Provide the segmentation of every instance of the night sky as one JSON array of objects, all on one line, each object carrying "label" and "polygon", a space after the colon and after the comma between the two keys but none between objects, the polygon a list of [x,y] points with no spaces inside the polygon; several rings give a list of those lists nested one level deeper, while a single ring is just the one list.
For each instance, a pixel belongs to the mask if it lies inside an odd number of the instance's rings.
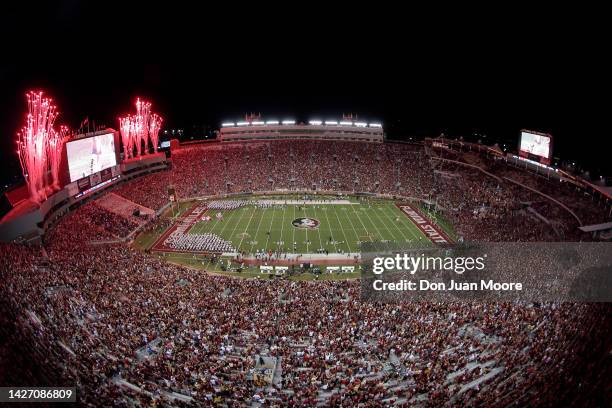
[{"label": "night sky", "polygon": [[521,19],[502,24],[495,20],[456,21],[429,13],[422,15],[409,12],[360,10],[353,16],[337,10],[322,12],[277,9],[284,17],[245,5],[224,11],[212,8],[174,9],[165,3],[162,8],[145,3],[127,9],[124,4],[56,1],[39,8],[31,5],[7,5],[0,15],[0,33],[7,46],[0,64],[0,159],[3,163],[2,184],[20,172],[13,142],[26,114],[25,91],[40,88],[55,99],[61,113],[57,123],[66,123],[75,129],[84,117],[117,129],[117,116],[132,110],[137,95],[152,100],[153,110],[165,117],[165,129],[184,128],[186,137],[201,137],[205,129],[214,129],[227,120],[237,120],[248,112],[261,112],[264,119],[340,119],[343,113],[352,113],[367,121],[381,121],[390,139],[436,136],[443,132],[452,137],[479,138],[504,141],[515,150],[521,127],[553,134],[554,156],[577,161],[594,175],[612,175],[612,167],[604,144],[609,132],[604,120],[610,108],[598,100],[605,91],[601,74],[608,69],[596,41],[600,37],[595,24],[580,33],[591,39],[583,43],[576,32],[544,23],[540,16],[519,13]]}]

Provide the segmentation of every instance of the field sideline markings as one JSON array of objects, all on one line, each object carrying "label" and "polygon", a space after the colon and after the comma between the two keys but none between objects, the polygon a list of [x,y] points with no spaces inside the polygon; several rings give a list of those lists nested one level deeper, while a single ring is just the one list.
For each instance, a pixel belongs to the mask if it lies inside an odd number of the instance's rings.
[{"label": "field sideline markings", "polygon": [[[376,205],[374,206],[369,209],[374,208],[374,212],[378,218],[380,222],[384,225],[385,228],[393,239],[399,243],[397,239],[397,235],[392,232],[388,227],[386,223],[382,220],[378,214],[379,211],[375,211],[381,208],[385,209]],[[366,214],[369,219],[372,223],[372,224],[376,225],[373,219],[372,218],[369,214],[369,211],[365,210]],[[377,226],[375,226],[376,229],[380,231]]]},{"label": "field sideline markings", "polygon": [[[198,227],[197,231],[194,233],[199,234],[203,231],[206,232],[206,229],[204,225],[204,222],[200,220],[199,223],[202,223],[202,226]],[[220,220],[221,219],[217,218],[214,223],[210,230],[211,231],[215,228],[217,224]],[[205,213],[200,215],[205,215],[209,213],[210,210],[211,214],[214,210],[210,209],[207,207]],[[199,221],[196,221],[196,226],[198,222]]]},{"label": "field sideline markings", "polygon": [[[291,247],[291,251],[297,251],[297,248],[294,249],[295,237],[296,228],[294,227],[292,230],[292,236]],[[293,218],[296,219],[296,205],[293,205],[294,210],[294,214]]]},{"label": "field sideline markings", "polygon": [[[385,216],[398,231],[403,235],[407,242],[412,242],[413,238],[418,242],[418,238],[414,232],[414,225],[408,225],[408,226],[400,221],[395,222],[393,219],[393,215],[394,215],[392,211],[387,211],[392,209],[392,207],[385,207],[385,209],[383,212]],[[404,233],[404,229],[408,230],[408,231],[411,236],[411,239]],[[397,224],[401,224],[403,228],[402,228]],[[398,219],[402,219],[401,217],[397,217]]]},{"label": "field sideline markings", "polygon": [[[230,222],[234,215],[241,208],[239,208],[232,211],[232,210],[229,211],[231,214],[226,221],[228,222],[223,225],[223,227],[219,233],[220,234],[215,234],[217,235],[223,239],[225,239],[222,235],[222,234],[226,227]],[[212,259],[210,259],[204,267],[205,267],[205,269],[211,266]],[[220,219],[218,218],[215,224],[211,229],[211,231],[215,228],[218,222],[220,222]],[[233,244],[231,237],[228,240]],[[240,218],[239,222],[242,218],[242,213]],[[234,229],[235,231],[235,228],[238,224],[235,225]],[[235,249],[238,250],[238,248]]]},{"label": "field sideline markings", "polygon": [[[384,224],[388,231],[395,237],[397,237],[397,235],[392,232],[385,220],[379,213],[381,211],[375,211],[376,216],[378,217],[380,221]],[[401,229],[399,229],[395,223],[391,220],[392,225],[399,231],[401,236],[403,236],[405,242],[412,241],[408,239],[408,238]],[[389,219],[386,206],[381,206],[378,208],[381,208],[386,218]],[[402,241],[398,241],[398,243],[400,242]]]},{"label": "field sideline markings", "polygon": [[[231,221],[233,220],[235,212],[236,214],[240,208],[236,208],[238,209],[228,211],[232,214],[228,218],[224,224],[222,229],[221,230],[218,235],[222,238],[225,239],[222,235],[225,230],[225,229],[230,222]],[[233,244],[231,236],[230,236],[228,240]],[[217,226],[216,225],[212,227],[214,228],[213,229]],[[223,216],[225,215],[225,212],[224,211]]]},{"label": "field sideline markings", "polygon": [[[345,239],[345,241],[349,250],[349,252],[352,252],[350,245],[341,221],[340,220],[339,216],[338,216],[336,208],[334,206],[334,212],[338,221],[343,234]],[[359,239],[359,238],[353,226],[353,229],[356,235],[356,238]]]},{"label": "field sideline markings", "polygon": [[407,225],[411,228],[408,228],[415,240],[417,243],[420,239],[427,238],[421,231],[417,225],[409,218],[395,205],[389,205],[394,211],[397,210],[401,213],[400,219],[400,223],[405,226]]},{"label": "field sideline markings", "polygon": [[[286,210],[286,208],[287,207],[283,206],[283,212],[281,224],[280,236],[277,241],[278,242],[283,241],[283,236],[284,222]],[[280,249],[279,246],[280,246],[277,242],[277,251],[281,250]]]},{"label": "field sideline markings", "polygon": [[[320,229],[321,225],[319,223],[319,225],[316,229],[318,234],[320,243],[320,248],[318,249],[324,249],[321,237]],[[314,216],[314,217],[318,217],[317,212],[315,208],[313,208]],[[316,207],[315,205],[314,207]]]},{"label": "field sideline markings", "polygon": [[[257,226],[257,228],[252,241],[251,247],[249,252],[252,254],[253,254],[253,247],[257,244],[253,243],[257,241],[254,240],[257,239],[257,236],[259,232],[260,227],[266,212],[267,208],[264,208],[259,222]],[[259,210],[258,209],[255,205],[255,211]]]},{"label": "field sideline markings", "polygon": [[256,211],[256,208],[254,208],[252,212],[251,216],[247,225],[244,231],[240,241],[239,246],[237,249],[239,252],[241,249],[245,234],[247,234],[247,231],[249,226]]},{"label": "field sideline markings", "polygon": [[[386,241],[382,232],[372,218],[369,213],[369,209],[376,208],[376,206],[373,207],[371,203],[367,203],[369,208],[366,208],[364,212],[365,212],[367,217],[374,227],[377,230],[380,237],[381,243],[383,242],[381,241]],[[390,231],[386,225],[385,226],[385,227],[390,234],[392,239],[396,241],[396,236]],[[385,242],[384,244],[387,248],[388,250],[390,244]],[[358,214],[356,211],[355,212]]]},{"label": "field sideline markings", "polygon": [[[353,211],[354,213],[357,217],[364,228],[364,229],[369,236],[369,232],[365,225],[361,219],[361,218],[355,209],[353,207]],[[378,228],[373,222],[370,217],[370,221],[376,230],[378,231],[379,239],[380,240],[382,241],[384,237],[383,235]],[[367,212],[368,209],[366,208],[364,212],[368,213]],[[388,244],[385,244],[387,247],[388,249]]]},{"label": "field sideline markings", "polygon": [[330,234],[334,247],[335,252],[338,253],[337,244],[336,246],[336,241],[333,235],[333,230],[327,213],[329,209],[328,207],[324,212],[329,226],[330,226],[329,231],[330,229]]},{"label": "field sideline markings", "polygon": [[266,234],[267,236],[265,247],[265,250],[268,251],[268,245],[270,238],[272,234],[272,228],[273,222],[275,218],[274,213],[275,215],[276,207],[273,206],[272,209],[273,209],[273,213],[271,219],[270,225]]},{"label": "field sideline markings", "polygon": [[[230,240],[233,244],[233,237],[235,233],[236,229],[242,220],[246,211],[247,207],[243,207],[235,210],[236,212],[240,211],[241,215],[239,220],[238,221],[234,226],[230,235],[229,241]],[[238,245],[235,250],[240,251],[240,247]]]},{"label": "field sideline markings", "polygon": [[[305,253],[309,253],[309,243],[308,232],[308,228],[305,228],[306,240],[306,249]],[[306,209],[307,205],[304,205],[304,214],[302,215],[306,216]]]},{"label": "field sideline markings", "polygon": [[[418,236],[415,232],[415,228],[417,231],[418,229],[413,222],[409,222],[408,228],[404,220],[411,221],[406,218],[402,213],[398,218],[399,219],[398,223],[401,223],[409,232],[416,242],[420,241],[419,240]],[[396,222],[394,222],[392,216],[385,210],[384,212],[387,217],[396,228],[405,236],[402,229],[398,226]],[[388,209],[394,212],[398,209],[394,206],[390,206],[387,204]]]}]

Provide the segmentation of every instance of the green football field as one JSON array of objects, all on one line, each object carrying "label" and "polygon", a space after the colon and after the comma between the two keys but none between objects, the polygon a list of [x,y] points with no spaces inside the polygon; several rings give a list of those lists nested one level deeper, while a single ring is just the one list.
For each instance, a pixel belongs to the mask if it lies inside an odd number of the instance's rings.
[{"label": "green football field", "polygon": [[[285,205],[268,208],[259,208],[253,205],[227,211],[209,210],[204,214],[212,217],[211,221],[199,221],[191,228],[190,233],[213,233],[233,243],[234,247],[247,253],[253,253],[259,250],[295,253],[314,253],[320,250],[332,253],[347,252],[355,253],[361,251],[361,242],[374,242],[383,249],[390,248],[417,242],[424,244],[429,242],[417,226],[390,201],[377,201],[372,203],[360,202],[353,204],[332,204]],[[294,226],[294,221],[304,217],[311,228],[303,224],[299,227]],[[215,216],[220,212],[224,216],[220,219]]]}]

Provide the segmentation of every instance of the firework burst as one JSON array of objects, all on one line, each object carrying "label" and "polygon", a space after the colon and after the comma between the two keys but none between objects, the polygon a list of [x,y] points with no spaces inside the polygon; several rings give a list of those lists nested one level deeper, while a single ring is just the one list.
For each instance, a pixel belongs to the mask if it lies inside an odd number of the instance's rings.
[{"label": "firework burst", "polygon": [[138,98],[136,102],[136,114],[119,118],[120,129],[124,152],[124,158],[130,158],[148,154],[149,152],[149,143],[151,143],[155,152],[157,151],[158,135],[163,119],[158,115],[151,112],[151,103]]},{"label": "firework burst", "polygon": [[61,150],[61,146],[58,147],[58,135],[53,126],[58,114],[56,108],[52,103],[52,99],[43,97],[43,92],[30,92],[26,95],[28,103],[28,113],[25,125],[19,133],[17,138],[18,152],[23,174],[29,190],[32,201],[39,203],[47,198],[47,187],[54,183],[52,179],[50,184],[47,175],[50,166],[59,169],[59,164],[56,152]]},{"label": "firework burst", "polygon": [[163,120],[158,114],[152,114],[149,129],[149,133],[152,144],[155,152],[157,152],[158,147],[159,135],[159,131],[161,127]]}]

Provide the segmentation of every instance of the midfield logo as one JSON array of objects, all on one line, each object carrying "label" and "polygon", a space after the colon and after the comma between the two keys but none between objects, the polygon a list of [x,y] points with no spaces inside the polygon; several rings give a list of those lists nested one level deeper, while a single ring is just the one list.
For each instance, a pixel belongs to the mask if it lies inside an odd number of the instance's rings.
[{"label": "midfield logo", "polygon": [[317,229],[320,223],[318,220],[311,218],[298,218],[292,221],[292,225],[297,228],[310,229]]}]

